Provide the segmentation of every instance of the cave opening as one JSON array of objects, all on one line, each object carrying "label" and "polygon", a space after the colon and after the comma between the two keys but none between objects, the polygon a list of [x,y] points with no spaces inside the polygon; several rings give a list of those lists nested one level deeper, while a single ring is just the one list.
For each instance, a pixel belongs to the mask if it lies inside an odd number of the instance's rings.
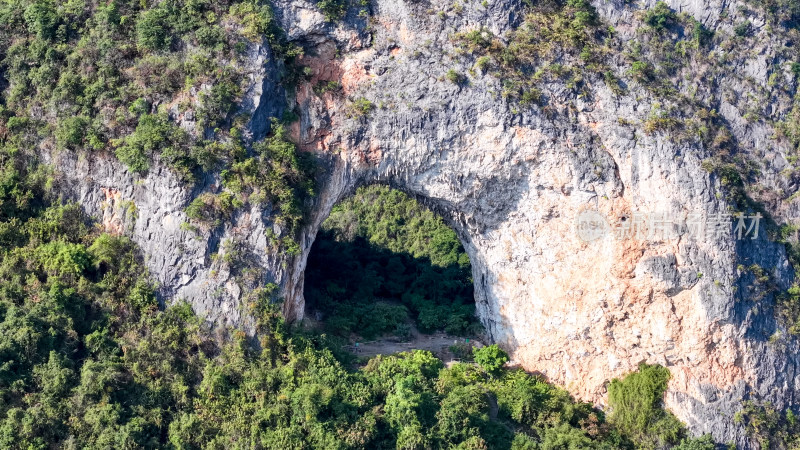
[{"label": "cave opening", "polygon": [[398,342],[411,342],[436,333],[443,341],[458,336],[465,342],[481,334],[482,329],[475,310],[474,290],[470,260],[455,231],[438,215],[407,194],[383,185],[369,185],[358,189],[353,195],[338,203],[322,226],[310,251],[305,276],[306,318],[328,333],[356,342],[383,340]]}]

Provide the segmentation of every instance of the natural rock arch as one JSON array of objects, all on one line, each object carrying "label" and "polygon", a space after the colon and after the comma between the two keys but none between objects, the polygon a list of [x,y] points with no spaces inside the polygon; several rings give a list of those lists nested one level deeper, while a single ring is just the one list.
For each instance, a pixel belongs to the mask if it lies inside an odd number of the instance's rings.
[{"label": "natural rock arch", "polygon": [[[515,361],[568,388],[580,398],[604,404],[606,380],[633,371],[640,361],[664,364],[674,373],[667,405],[697,432],[712,432],[719,437],[744,439],[732,419],[750,390],[768,399],[774,382],[764,371],[790,382],[792,369],[769,370],[759,359],[764,355],[777,367],[791,368],[793,356],[770,348],[764,340],[751,340],[742,336],[772,332],[770,321],[741,320],[733,292],[717,289],[717,284],[735,285],[736,245],[723,237],[705,241],[647,243],[635,240],[583,243],[574,232],[573,223],[578,212],[592,208],[610,220],[630,214],[634,209],[686,214],[698,205],[709,216],[726,208],[726,203],[715,195],[720,183],[701,168],[701,159],[689,154],[677,161],[672,155],[679,150],[659,136],[635,143],[627,126],[609,122],[597,127],[575,125],[566,131],[554,122],[534,118],[524,126],[493,120],[498,112],[468,105],[457,108],[473,115],[468,133],[438,141],[425,123],[449,123],[452,117],[423,119],[407,116],[409,122],[398,127],[398,116],[377,112],[371,123],[388,121],[396,131],[380,137],[381,159],[365,165],[360,151],[343,152],[335,159],[315,210],[321,212],[311,227],[318,226],[334,205],[358,184],[379,180],[416,196],[441,213],[461,237],[472,260],[479,314],[493,340],[512,350]],[[784,282],[790,278],[781,246],[761,240],[760,265],[782,267]],[[377,137],[367,140],[373,148]]]},{"label": "natural rock arch", "polygon": [[[682,217],[693,211],[711,215],[729,211],[720,180],[701,167],[710,151],[696,142],[675,140],[669,133],[645,133],[643,127],[656,101],[649,96],[617,95],[593,74],[591,96],[578,96],[558,81],[544,83],[548,106],[520,110],[500,96],[503,82],[487,74],[475,74],[470,85],[448,82],[442,49],[452,48],[451,32],[483,26],[500,36],[520,22],[522,3],[514,0],[494,1],[487,9],[468,3],[462,13],[437,21],[425,13],[423,2],[376,1],[371,5],[376,27],[368,34],[364,21],[349,20],[334,27],[308,2],[283,0],[276,3],[289,38],[310,48],[302,62],[313,69],[313,79],[299,86],[291,101],[302,114],[294,135],[304,150],[316,152],[324,170],[300,238],[301,254],[294,258],[273,250],[264,234],[274,226],[269,209],[248,208],[219,229],[196,236],[182,229],[183,209],[194,194],[157,163],[143,180],[131,174],[109,154],[79,158],[64,152],[52,163],[63,171],[66,190],[91,213],[116,227],[124,218],[125,202],[135,202],[139,217],[125,229],[142,248],[164,298],[187,298],[198,313],[215,323],[248,325],[239,304],[243,294],[230,275],[211,268],[210,256],[223,238],[237,237],[255,250],[267,281],[280,285],[287,319],[301,318],[304,261],[321,223],[336,203],[362,183],[383,182],[420,198],[438,211],[459,234],[472,260],[479,314],[492,338],[510,350],[516,363],[541,373],[582,399],[603,404],[606,380],[631,372],[642,361],[666,365],[672,374],[666,405],[696,433],[712,432],[717,440],[747,444],[743,429],[732,420],[745,398],[771,401],[778,409],[796,405],[798,341],[783,337],[777,346],[767,341],[779,328],[768,300],[756,305],[732,287],[746,284],[736,266],[746,260],[770,269],[777,285],[786,288],[794,277],[781,245],[762,239],[745,243],[723,236],[657,241],[631,239],[582,242],[572,229],[577,213],[591,208],[611,223],[636,211],[666,213]],[[255,79],[243,107],[253,114],[252,135],[265,132],[266,116],[282,110],[271,104],[284,102],[267,61],[262,79]],[[755,148],[774,131],[765,122],[748,123],[733,106],[720,111],[741,147]],[[597,6],[602,16],[630,35],[631,8],[613,2]],[[313,93],[314,83],[337,80],[342,84],[342,95]],[[361,117],[347,109],[355,99],[366,99],[374,107]],[[692,13],[701,20],[711,7],[716,22],[720,7],[692,4]],[[772,161],[781,162],[782,148],[770,149]],[[198,190],[216,188],[215,179],[208,179]],[[448,58],[448,63],[466,73],[470,68]],[[751,74],[766,86],[767,72]],[[747,84],[733,79],[733,86],[746,92]],[[719,102],[723,93],[714,91],[709,101]],[[256,48],[254,55],[270,54]]]},{"label": "natural rock arch", "polygon": [[[409,56],[424,38],[426,25],[408,13],[408,3],[378,4],[375,13],[385,20],[370,49],[354,52],[341,63],[320,53],[310,61],[312,67],[339,67],[346,95],[391,105],[371,112],[368,118],[349,118],[344,104],[300,92],[297,99],[303,113],[299,138],[304,147],[333,156],[317,209],[326,211],[357,184],[378,181],[411,193],[437,209],[460,235],[473,262],[478,310],[491,337],[511,350],[515,361],[566,387],[580,398],[604,405],[606,381],[634,370],[641,361],[666,365],[673,375],[666,405],[696,432],[711,432],[720,442],[733,440],[746,446],[744,432],[733,420],[747,396],[772,401],[779,409],[792,404],[796,342],[789,338],[783,350],[769,346],[765,338],[777,329],[769,305],[758,319],[740,301],[742,295],[729,288],[740,283],[737,265],[745,257],[773,270],[777,283],[786,288],[793,276],[781,245],[762,239],[755,245],[738,243],[723,235],[696,240],[684,235],[675,241],[603,240],[586,244],[576,237],[573,226],[577,213],[587,209],[595,210],[611,223],[635,212],[664,213],[683,218],[698,212],[708,217],[729,211],[720,180],[701,167],[708,151],[694,144],[677,142],[667,134],[646,134],[641,131],[649,111],[633,99],[621,99],[607,88],[595,86],[592,98],[575,97],[555,86],[548,86],[550,108],[518,111],[493,93],[501,90],[500,81],[478,75],[480,85],[466,86],[431,79],[442,77],[447,68],[436,68],[435,56],[407,59],[400,67],[391,62],[405,51]],[[511,24],[488,10],[484,25],[500,31]],[[386,93],[420,102],[394,101]],[[325,124],[330,132],[321,133],[314,124]],[[434,40],[446,46],[444,37],[434,34]],[[746,143],[748,135],[736,135]]]}]

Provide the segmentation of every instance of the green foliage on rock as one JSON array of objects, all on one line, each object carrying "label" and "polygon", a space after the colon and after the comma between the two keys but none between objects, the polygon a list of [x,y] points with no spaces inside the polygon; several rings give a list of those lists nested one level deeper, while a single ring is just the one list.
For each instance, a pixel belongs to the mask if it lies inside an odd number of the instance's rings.
[{"label": "green foliage on rock", "polygon": [[192,201],[185,211],[189,218],[196,221],[214,226],[218,226],[224,221],[230,219],[234,211],[243,206],[242,202],[229,192],[223,192],[217,195],[206,193],[200,195]]},{"label": "green foliage on rock", "polygon": [[317,0],[317,6],[323,13],[328,21],[334,22],[343,18],[348,10],[349,0]]},{"label": "green foliage on rock", "polygon": [[786,449],[797,448],[800,444],[800,424],[795,413],[790,409],[781,411],[768,402],[762,403],[747,401],[742,404],[742,409],[736,413],[733,420],[736,424],[745,426],[749,436],[762,448]]},{"label": "green foliage on rock", "polygon": [[800,25],[800,2],[796,0],[749,0],[748,3],[760,6],[766,13],[771,23],[786,26],[790,28],[798,28]]},{"label": "green foliage on rock", "polygon": [[664,395],[670,375],[666,368],[655,365],[640,364],[638,372],[629,374],[625,378],[612,380],[608,388],[610,414],[609,419],[617,428],[634,442],[639,448],[652,449],[662,448],[666,445],[678,444],[686,433],[683,426],[673,415],[662,408]]},{"label": "green foliage on rock", "polygon": [[[453,38],[467,58],[474,58],[477,66],[483,71],[487,71],[503,81],[502,96],[526,106],[543,103],[543,98],[537,86],[549,75],[566,80],[570,88],[581,92],[584,85],[582,73],[586,72],[603,73],[608,71],[604,55],[603,40],[609,36],[609,30],[601,27],[596,10],[587,0],[568,0],[564,1],[528,2],[524,23],[501,39],[486,29],[478,29],[455,34]],[[463,82],[463,79],[453,81],[453,71],[446,76],[452,82]],[[561,70],[551,71],[547,69],[556,64]],[[576,64],[563,65],[567,62]]]},{"label": "green foliage on rock", "polygon": [[643,19],[645,23],[653,29],[660,32],[665,30],[669,26],[673,24],[677,20],[677,16],[673,10],[663,1],[658,1],[654,7],[646,11]]},{"label": "green foliage on rock", "polygon": [[[20,0],[0,4],[0,66],[8,83],[3,104],[8,115],[19,118],[36,118],[28,123],[40,132],[28,134],[28,146],[47,145],[46,140],[54,128],[57,146],[76,151],[115,150],[118,157],[133,172],[146,173],[155,157],[174,170],[185,182],[195,182],[198,171],[210,169],[209,159],[225,165],[231,162],[224,145],[247,118],[233,116],[247,77],[246,47],[267,41],[276,56],[289,67],[302,51],[287,42],[276,22],[270,4],[261,0],[177,0],[148,2],[83,0],[63,2],[44,0]],[[188,133],[174,124],[179,118],[190,124]]]},{"label": "green foliage on rock", "polygon": [[185,145],[188,135],[170,121],[165,113],[158,114],[144,114],[140,117],[135,131],[121,140],[116,150],[116,155],[131,171],[141,173],[145,172],[149,169],[151,159],[155,156],[163,153],[174,154],[181,152],[180,147]]},{"label": "green foliage on rock", "polygon": [[248,155],[241,146],[232,150],[233,162],[230,167],[222,172],[223,186],[238,197],[240,203],[272,204],[277,213],[276,220],[287,228],[289,236],[293,237],[304,217],[303,201],[314,194],[314,177],[316,168],[312,155],[298,151],[297,147],[288,137],[288,132],[283,124],[274,122],[272,135],[252,146],[252,155]]}]

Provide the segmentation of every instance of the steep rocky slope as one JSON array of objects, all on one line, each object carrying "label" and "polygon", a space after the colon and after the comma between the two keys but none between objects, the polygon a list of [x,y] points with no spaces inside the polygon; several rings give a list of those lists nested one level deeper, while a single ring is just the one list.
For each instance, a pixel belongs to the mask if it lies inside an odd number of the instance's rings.
[{"label": "steep rocky slope", "polygon": [[[738,240],[728,231],[698,235],[679,228],[673,236],[607,236],[588,242],[575,231],[576,218],[589,209],[613,225],[649,213],[666,214],[680,222],[697,213],[705,219],[740,211],[753,216],[763,204],[781,224],[798,217],[792,140],[776,137],[777,122],[791,122],[796,76],[792,71],[795,40],[774,17],[759,7],[743,3],[667,1],[676,14],[654,17],[645,14],[657,4],[630,5],[622,1],[594,2],[598,18],[582,17],[587,10],[579,1],[565,6],[533,5],[538,16],[526,16],[526,2],[371,1],[367,6],[351,8],[343,20],[330,22],[311,1],[277,0],[275,10],[289,40],[306,49],[299,63],[311,69],[294,90],[278,84],[280,66],[266,42],[248,49],[249,81],[241,106],[253,115],[248,128],[255,140],[267,134],[269,119],[294,108],[301,118],[291,129],[301,148],[319,157],[318,189],[299,235],[297,254],[282,252],[272,241],[288,231],[275,223],[269,207],[249,206],[218,227],[194,230],[184,226],[186,205],[200,193],[220,191],[219,177],[212,176],[191,188],[157,161],[145,177],[131,173],[111,155],[59,153],[47,156],[62,175],[63,189],[113,231],[129,233],[143,249],[165,299],[185,298],[210,321],[248,326],[243,301],[247,290],[233,269],[211,255],[226,252],[225,242],[235,242],[253,257],[248,263],[261,269],[256,284],[277,284],[288,319],[303,318],[303,269],[315,234],[335,203],[364,183],[386,183],[416,196],[443,215],[461,237],[472,261],[479,315],[491,339],[513,352],[514,362],[568,388],[575,396],[604,405],[606,381],[634,370],[641,361],[663,364],[672,374],[666,405],[696,433],[711,432],[718,441],[749,445],[743,429],[733,418],[744,400],[770,401],[778,410],[796,405],[798,344],[775,312],[775,296],[790,287],[795,277],[783,244],[770,239],[765,218],[759,238]],[[192,117],[175,115],[185,128],[192,129]]]}]

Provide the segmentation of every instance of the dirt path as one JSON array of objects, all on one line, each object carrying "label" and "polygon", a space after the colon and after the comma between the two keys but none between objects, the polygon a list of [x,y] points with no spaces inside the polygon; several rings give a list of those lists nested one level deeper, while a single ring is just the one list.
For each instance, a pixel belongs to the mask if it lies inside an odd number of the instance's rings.
[{"label": "dirt path", "polygon": [[470,344],[477,347],[481,347],[484,345],[477,340],[454,336],[441,333],[427,335],[415,333],[411,339],[406,342],[397,342],[396,339],[383,339],[367,342],[361,342],[348,346],[347,349],[360,357],[371,357],[379,355],[388,355],[396,353],[414,350],[426,350],[430,351],[447,363],[456,361],[449,347],[457,343]]},{"label": "dirt path", "polygon": [[[379,355],[387,355],[414,350],[428,350],[448,365],[458,361],[450,350],[451,346],[458,344],[480,348],[485,345],[474,337],[467,338],[450,335],[445,333],[425,334],[420,333],[413,323],[410,323],[411,329],[411,338],[403,341],[396,337],[387,337],[366,342],[358,340],[356,335],[351,336],[351,344],[344,347],[344,349],[360,357],[369,358]],[[305,318],[303,322],[305,326],[314,329],[322,329],[322,323],[309,317]]]}]

